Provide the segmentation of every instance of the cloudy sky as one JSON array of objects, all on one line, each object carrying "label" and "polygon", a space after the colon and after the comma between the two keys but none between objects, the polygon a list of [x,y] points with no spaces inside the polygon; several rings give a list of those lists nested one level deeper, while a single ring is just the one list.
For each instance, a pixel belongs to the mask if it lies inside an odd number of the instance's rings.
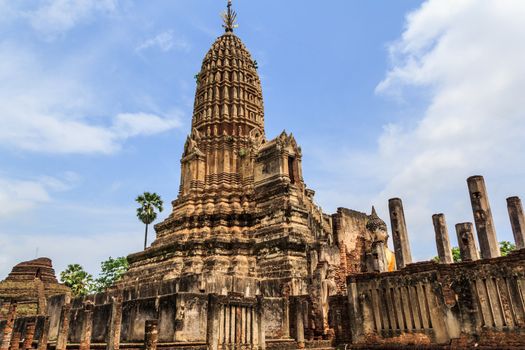
[{"label": "cloudy sky", "polygon": [[[414,260],[424,260],[436,255],[431,214],[445,212],[453,244],[455,240],[454,223],[472,220],[465,179],[475,174],[485,175],[499,240],[513,240],[504,199],[512,195],[524,196],[525,102],[525,2],[521,0],[447,0],[361,1],[335,0],[327,2],[308,0],[267,1],[238,0],[233,3],[240,16],[237,32],[258,62],[263,86],[267,135],[272,138],[284,129],[293,132],[303,149],[303,172],[308,186],[316,190],[316,201],[329,213],[341,206],[368,212],[373,204],[388,223],[387,200],[392,197],[403,198]],[[69,263],[79,263],[96,275],[101,260],[141,250],[144,226],[136,219],[134,197],[145,190],[158,192],[168,204],[178,194],[179,160],[190,124],[195,85],[193,76],[199,71],[201,60],[215,38],[222,32],[219,14],[225,6],[226,0],[57,0],[25,1],[0,0],[0,219],[0,280],[16,262],[42,256],[50,256],[59,272]]]}]

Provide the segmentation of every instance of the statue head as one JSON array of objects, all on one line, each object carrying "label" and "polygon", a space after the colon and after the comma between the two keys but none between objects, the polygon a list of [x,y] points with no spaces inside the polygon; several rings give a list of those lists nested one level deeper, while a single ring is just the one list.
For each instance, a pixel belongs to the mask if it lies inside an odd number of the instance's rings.
[{"label": "statue head", "polygon": [[388,239],[388,235],[386,223],[381,219],[378,216],[376,212],[374,207],[372,207],[372,213],[368,217],[366,226],[367,230],[371,233],[371,235],[373,242],[381,242],[385,243]]}]

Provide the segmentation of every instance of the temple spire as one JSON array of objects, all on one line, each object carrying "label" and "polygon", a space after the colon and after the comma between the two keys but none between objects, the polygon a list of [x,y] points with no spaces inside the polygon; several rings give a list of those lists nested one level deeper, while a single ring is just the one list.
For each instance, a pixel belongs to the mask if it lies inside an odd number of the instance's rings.
[{"label": "temple spire", "polygon": [[224,27],[226,32],[233,32],[233,29],[238,27],[237,23],[236,25],[236,20],[237,16],[236,12],[231,9],[232,5],[232,1],[228,0],[227,10],[222,14],[222,17],[224,22],[223,27]]}]

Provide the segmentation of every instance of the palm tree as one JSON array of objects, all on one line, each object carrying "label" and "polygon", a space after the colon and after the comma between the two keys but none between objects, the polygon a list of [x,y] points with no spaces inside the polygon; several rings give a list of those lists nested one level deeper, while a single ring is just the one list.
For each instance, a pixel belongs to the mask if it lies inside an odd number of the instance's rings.
[{"label": "palm tree", "polygon": [[141,205],[137,210],[137,216],[145,225],[145,232],[144,249],[146,249],[147,241],[148,225],[152,223],[157,217],[156,208],[159,212],[163,212],[163,202],[158,194],[154,193],[144,192],[143,194],[138,196],[135,201]]}]

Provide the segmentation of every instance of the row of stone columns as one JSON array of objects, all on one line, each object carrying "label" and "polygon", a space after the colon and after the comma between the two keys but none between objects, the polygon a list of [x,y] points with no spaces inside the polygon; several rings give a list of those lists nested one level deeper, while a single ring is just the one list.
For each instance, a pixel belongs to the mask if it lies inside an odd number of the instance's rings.
[{"label": "row of stone columns", "polygon": [[[477,235],[482,259],[500,257],[500,250],[486,188],[483,176],[472,176],[467,179],[469,193]],[[401,199],[392,197],[389,201],[389,210],[397,269],[401,269],[412,262],[407,228]],[[525,248],[525,218],[521,201],[518,197],[509,197],[506,202],[515,242],[517,250]],[[444,214],[434,214],[432,217],[439,260],[446,264],[453,263],[453,257],[445,218]],[[455,227],[462,260],[478,260],[479,256],[474,237],[474,224],[466,222],[457,224]]]},{"label": "row of stone columns", "polygon": [[[472,176],[467,179],[468,188],[479,245],[481,255],[481,259],[500,257],[500,250],[487,192],[484,180],[482,176]],[[455,224],[455,226],[460,254],[462,261],[478,260],[480,258],[474,237],[474,225],[469,222]],[[507,202],[508,211],[517,250],[525,247],[525,219],[522,206],[521,201],[518,197],[508,197]],[[435,214],[433,218],[438,254],[441,263],[452,263],[451,249],[446,226],[445,218],[443,214]]]},{"label": "row of stone columns", "polygon": [[[109,326],[108,337],[106,346],[106,350],[118,350],[120,347],[120,335],[122,319],[122,296],[120,295],[113,298],[111,317],[109,321]],[[82,311],[83,313],[81,332],[81,336],[79,350],[90,350],[93,324],[93,318],[94,304],[91,302],[86,302]],[[71,304],[67,302],[62,308],[59,323],[58,335],[55,350],[66,350],[67,346],[71,313]],[[49,323],[44,329],[45,343],[37,350],[47,350],[47,338],[49,330]]]},{"label": "row of stone columns", "polygon": [[[28,350],[33,348],[33,343],[35,339],[36,319],[32,319],[28,320],[25,326],[24,339],[22,340],[22,331],[14,329],[17,310],[17,303],[10,303],[6,319],[6,323],[0,341],[0,349],[5,350]],[[45,316],[44,320],[43,329],[38,339],[36,339],[38,343],[38,350],[46,350],[47,346],[48,338],[47,334],[49,330],[49,318]],[[22,341],[22,345],[20,348],[20,342]]]}]

